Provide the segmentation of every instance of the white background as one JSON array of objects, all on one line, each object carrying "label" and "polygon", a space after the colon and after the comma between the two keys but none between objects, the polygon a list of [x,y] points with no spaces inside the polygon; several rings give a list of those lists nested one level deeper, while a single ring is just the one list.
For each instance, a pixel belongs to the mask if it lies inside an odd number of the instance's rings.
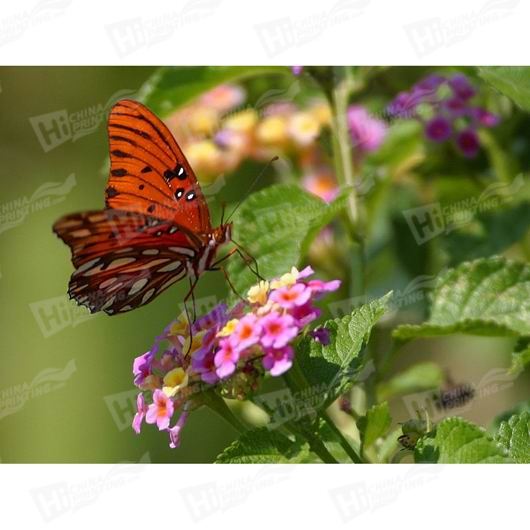
[{"label": "white background", "polygon": [[[62,64],[372,64],[529,64],[528,30],[530,3],[521,0],[419,1],[348,0],[321,2],[309,0],[293,2],[270,0],[263,2],[223,0],[88,2],[78,0],[23,0],[2,3],[0,18],[0,65]],[[99,526],[208,528],[218,525],[253,529],[300,526],[337,528],[357,525],[439,529],[475,527],[496,528],[528,524],[528,466],[221,466],[124,464],[85,466],[33,466],[7,465],[1,467],[0,496],[2,523],[17,528],[94,528]],[[37,431],[33,442],[39,444]]]}]

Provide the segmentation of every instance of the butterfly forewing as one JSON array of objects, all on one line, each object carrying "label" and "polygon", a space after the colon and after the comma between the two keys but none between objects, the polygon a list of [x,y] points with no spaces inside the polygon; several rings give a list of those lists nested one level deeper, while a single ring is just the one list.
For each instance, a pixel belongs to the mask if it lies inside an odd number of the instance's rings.
[{"label": "butterfly forewing", "polygon": [[156,218],[114,210],[104,210],[66,216],[54,225],[54,231],[72,248],[73,262],[76,269],[71,278],[68,293],[81,304],[87,306],[92,312],[102,310],[110,314],[127,311],[147,303],[171,285],[186,276],[201,250],[200,241],[184,228]]},{"label": "butterfly forewing", "polygon": [[121,100],[111,110],[108,122],[109,145],[111,165],[109,182],[106,191],[106,204],[111,208],[135,212],[167,220],[182,226],[196,233],[207,234],[212,230],[207,206],[193,171],[167,127],[156,116],[140,103],[130,100]]}]

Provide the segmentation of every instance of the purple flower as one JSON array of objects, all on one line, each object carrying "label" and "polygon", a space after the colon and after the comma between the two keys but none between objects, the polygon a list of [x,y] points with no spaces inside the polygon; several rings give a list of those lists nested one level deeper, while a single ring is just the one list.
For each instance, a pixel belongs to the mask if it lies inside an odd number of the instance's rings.
[{"label": "purple flower", "polygon": [[289,346],[285,346],[277,349],[271,349],[267,350],[263,359],[263,367],[273,376],[278,376],[284,373],[291,368],[294,356],[294,350]]},{"label": "purple flower", "polygon": [[194,354],[192,361],[192,367],[194,371],[200,375],[202,380],[208,384],[214,384],[218,382],[219,378],[216,373],[215,358],[215,352],[212,350],[208,350],[204,351],[199,351]]},{"label": "purple flower", "polygon": [[449,80],[449,84],[455,94],[463,100],[467,100],[471,98],[476,94],[476,90],[465,75],[461,74],[456,74]]},{"label": "purple flower", "polygon": [[432,91],[438,89],[442,84],[446,82],[446,77],[436,74],[430,74],[424,78],[415,85],[418,88],[423,90]]},{"label": "purple flower", "polygon": [[457,139],[457,144],[462,153],[468,158],[472,158],[476,156],[479,150],[480,146],[478,137],[475,131],[471,129],[466,129],[458,134]]},{"label": "purple flower", "polygon": [[303,72],[304,66],[291,66],[291,70],[293,74],[293,75],[298,76]]},{"label": "purple flower", "polygon": [[500,117],[499,116],[489,112],[482,108],[478,107],[472,109],[472,115],[476,122],[481,125],[489,128],[494,127],[498,125],[500,121]]},{"label": "purple flower", "polygon": [[174,427],[168,429],[170,441],[169,445],[172,449],[180,447],[180,432],[184,426],[190,413],[185,409],[180,416],[177,422]]},{"label": "purple flower", "polygon": [[310,332],[310,334],[314,339],[315,341],[320,343],[325,346],[329,344],[330,342],[330,334],[328,329],[323,327],[320,327]]},{"label": "purple flower", "polygon": [[232,339],[232,337],[228,337],[220,340],[219,344],[220,346],[219,350],[215,353],[214,361],[216,368],[216,373],[219,378],[223,379],[233,374],[240,357],[240,351],[239,349]]},{"label": "purple flower", "polygon": [[137,397],[137,411],[134,417],[132,424],[134,431],[138,434],[140,433],[141,427],[142,422],[148,409],[145,403],[144,397],[142,393],[139,393]]},{"label": "purple flower", "polygon": [[450,138],[452,132],[452,128],[450,122],[445,118],[441,116],[437,116],[429,121],[426,125],[425,129],[425,133],[428,138],[433,141],[438,142],[443,142]]},{"label": "purple flower", "polygon": [[263,329],[263,334],[261,342],[265,347],[281,348],[285,345],[298,334],[298,329],[296,326],[295,319],[289,314],[282,315],[275,311],[273,311],[262,318],[261,322]]},{"label": "purple flower", "polygon": [[349,107],[347,114],[347,121],[353,145],[362,153],[367,153],[375,151],[380,147],[386,135],[387,129],[386,124],[380,120],[371,117],[364,107],[357,105],[353,105]]},{"label": "purple flower", "polygon": [[407,92],[400,92],[388,106],[387,109],[388,112],[391,116],[403,118],[412,117],[413,114],[416,107],[419,102],[417,96],[414,96]]},{"label": "purple flower", "polygon": [[148,407],[146,415],[146,422],[150,424],[156,423],[160,431],[168,428],[171,417],[173,415],[174,409],[173,403],[162,390],[156,389],[153,393],[153,403]]},{"label": "purple flower", "polygon": [[151,366],[157,350],[159,345],[155,344],[151,350],[138,357],[136,357],[133,363],[134,384],[137,386],[141,386],[145,380],[151,373]]}]

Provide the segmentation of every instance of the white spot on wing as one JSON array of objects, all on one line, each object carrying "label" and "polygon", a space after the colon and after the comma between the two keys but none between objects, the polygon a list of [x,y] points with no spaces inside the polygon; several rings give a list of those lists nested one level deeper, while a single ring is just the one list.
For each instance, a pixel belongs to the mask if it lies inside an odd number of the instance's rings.
[{"label": "white spot on wing", "polygon": [[153,295],[155,291],[154,287],[145,293],[142,299],[142,304],[146,303]]},{"label": "white spot on wing", "polygon": [[99,261],[99,258],[96,258],[85,263],[78,268],[76,272],[79,273],[81,273],[92,267],[94,265]]},{"label": "white spot on wing", "polygon": [[138,280],[137,280],[131,287],[129,291],[129,296],[131,296],[135,294],[139,291],[148,283],[148,279],[147,278],[143,278]]},{"label": "white spot on wing", "polygon": [[157,271],[159,272],[170,272],[175,270],[182,266],[182,263],[179,261],[176,261],[172,262],[162,268]]},{"label": "white spot on wing", "polygon": [[129,264],[130,264],[136,261],[136,258],[119,258],[114,260],[113,260],[107,268],[107,270],[109,270]]},{"label": "white spot on wing", "polygon": [[192,249],[185,247],[169,247],[169,250],[177,253],[191,257],[195,257],[195,251]]}]

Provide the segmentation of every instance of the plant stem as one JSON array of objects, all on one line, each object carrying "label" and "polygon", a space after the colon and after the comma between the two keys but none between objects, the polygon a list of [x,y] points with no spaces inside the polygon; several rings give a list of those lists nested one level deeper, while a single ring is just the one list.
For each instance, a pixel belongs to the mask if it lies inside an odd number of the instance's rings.
[{"label": "plant stem", "polygon": [[310,448],[324,463],[332,463],[336,464],[339,463],[333,456],[318,436],[308,429],[301,429],[292,422],[285,424],[289,430],[294,434],[303,437],[307,441]]},{"label": "plant stem", "polygon": [[224,399],[212,390],[211,390],[204,393],[204,404],[219,415],[241,434],[247,432],[247,427],[235,416],[227,405]]},{"label": "plant stem", "polygon": [[325,410],[320,415],[330,428],[338,439],[341,446],[351,459],[355,463],[362,463],[362,460],[338,428],[333,421],[329,416]]}]

